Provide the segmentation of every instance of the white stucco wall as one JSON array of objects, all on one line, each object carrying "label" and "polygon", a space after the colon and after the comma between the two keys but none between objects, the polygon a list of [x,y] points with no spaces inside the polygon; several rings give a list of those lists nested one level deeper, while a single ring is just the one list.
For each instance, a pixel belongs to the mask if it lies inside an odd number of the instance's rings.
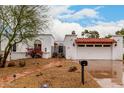
[{"label": "white stucco wall", "polygon": [[26,52],[11,52],[11,55],[10,60],[15,60],[19,59],[30,58],[30,56],[26,56]]},{"label": "white stucco wall", "polygon": [[[77,55],[77,54],[76,51],[77,53],[76,47],[75,40],[77,37],[77,35],[66,35],[64,41],[65,51],[65,55],[66,59],[76,59]],[[74,47],[73,45],[74,43]]]},{"label": "white stucco wall", "polygon": [[114,54],[112,56],[114,57],[111,59],[116,60],[123,60],[123,36],[117,35],[116,35],[111,38],[115,40],[116,40],[117,44],[117,46],[113,45],[113,50],[112,48],[113,52],[112,54]]},{"label": "white stucco wall", "polygon": [[2,39],[1,44],[1,51],[4,51],[5,47],[7,44],[7,39],[3,37],[1,37],[5,39]]}]

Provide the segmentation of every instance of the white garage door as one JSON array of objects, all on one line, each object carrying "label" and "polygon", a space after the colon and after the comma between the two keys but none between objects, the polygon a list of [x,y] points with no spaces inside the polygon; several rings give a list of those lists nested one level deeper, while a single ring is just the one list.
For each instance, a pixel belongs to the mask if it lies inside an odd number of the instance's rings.
[{"label": "white garage door", "polygon": [[78,45],[77,49],[77,53],[78,59],[111,59],[112,54],[111,56],[112,53],[111,52],[111,47],[79,47]]}]

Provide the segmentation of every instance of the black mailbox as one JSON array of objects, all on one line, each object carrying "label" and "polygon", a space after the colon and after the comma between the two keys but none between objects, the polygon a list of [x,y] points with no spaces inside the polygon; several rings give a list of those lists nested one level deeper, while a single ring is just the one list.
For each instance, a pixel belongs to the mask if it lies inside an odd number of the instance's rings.
[{"label": "black mailbox", "polygon": [[84,66],[87,66],[88,64],[89,63],[85,60],[80,60],[79,62],[81,66],[81,81],[83,84],[84,86]]},{"label": "black mailbox", "polygon": [[87,66],[88,64],[89,63],[85,60],[80,60],[79,62],[81,66]]}]

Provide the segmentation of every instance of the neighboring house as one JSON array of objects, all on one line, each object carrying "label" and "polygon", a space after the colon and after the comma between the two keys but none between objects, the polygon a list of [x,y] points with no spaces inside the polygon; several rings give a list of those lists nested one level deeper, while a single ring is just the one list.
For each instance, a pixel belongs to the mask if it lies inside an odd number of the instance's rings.
[{"label": "neighboring house", "polygon": [[[10,55],[9,54],[8,60],[14,59],[29,58],[29,56],[26,56],[27,48],[35,48],[36,46],[40,47],[41,51],[43,51],[43,58],[51,58],[54,52],[64,55],[66,59],[87,59],[96,60],[100,59],[105,60],[122,60],[123,51],[123,37],[121,36],[114,36],[110,39],[102,38],[78,38],[77,35],[73,34],[69,35],[66,35],[64,41],[55,41],[54,37],[50,34],[38,34],[37,37],[25,44],[25,43],[16,44],[14,45]],[[1,43],[1,51],[4,51],[4,49],[6,45],[6,39],[4,39]]]}]

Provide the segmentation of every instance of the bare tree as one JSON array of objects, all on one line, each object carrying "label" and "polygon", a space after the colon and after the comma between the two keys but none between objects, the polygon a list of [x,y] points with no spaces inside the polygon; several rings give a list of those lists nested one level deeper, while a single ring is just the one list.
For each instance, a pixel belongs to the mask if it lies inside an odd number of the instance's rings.
[{"label": "bare tree", "polygon": [[26,40],[30,40],[36,36],[39,32],[40,31],[42,31],[48,28],[49,26],[49,19],[48,12],[49,8],[46,6],[33,6],[29,5],[31,6],[25,5],[17,5],[15,6],[0,6],[0,38],[3,37],[7,38],[7,46],[6,44],[5,48],[1,64],[1,67],[5,67],[6,61],[7,58],[10,52],[12,47],[15,43],[17,44]]}]

